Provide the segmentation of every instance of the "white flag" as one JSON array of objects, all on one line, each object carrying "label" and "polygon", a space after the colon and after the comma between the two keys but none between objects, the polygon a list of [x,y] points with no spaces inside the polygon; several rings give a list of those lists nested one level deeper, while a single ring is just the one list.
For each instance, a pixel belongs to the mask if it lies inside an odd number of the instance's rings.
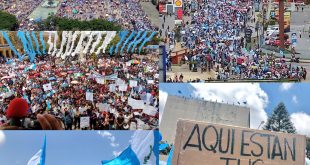
[{"label": "white flag", "polygon": [[40,164],[41,154],[42,150],[41,149],[28,161],[27,165],[39,165]]},{"label": "white flag", "polygon": [[47,83],[49,84],[44,84],[43,87],[44,91],[52,90],[52,86],[51,83]]}]

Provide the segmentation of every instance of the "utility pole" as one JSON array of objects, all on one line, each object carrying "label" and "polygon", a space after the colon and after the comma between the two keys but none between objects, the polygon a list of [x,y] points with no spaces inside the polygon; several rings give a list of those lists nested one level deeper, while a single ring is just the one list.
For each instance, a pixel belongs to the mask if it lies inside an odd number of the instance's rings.
[{"label": "utility pole", "polygon": [[279,18],[278,22],[279,26],[279,33],[280,45],[280,49],[284,50],[284,41],[285,43],[284,38],[284,0],[279,0]]}]

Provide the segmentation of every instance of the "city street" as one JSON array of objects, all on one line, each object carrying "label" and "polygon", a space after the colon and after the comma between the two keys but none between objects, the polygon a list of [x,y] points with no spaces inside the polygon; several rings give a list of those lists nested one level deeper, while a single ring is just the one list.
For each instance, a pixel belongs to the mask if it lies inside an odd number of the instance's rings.
[{"label": "city street", "polygon": [[[297,44],[296,49],[297,53],[301,53],[297,55],[298,57],[305,59],[310,59],[310,36],[309,38],[310,32],[309,33],[310,28],[310,7],[309,5],[305,7],[303,13],[301,10],[293,12],[292,11],[291,26],[291,31],[289,36],[291,37],[291,33],[294,32],[297,34]],[[299,36],[300,32],[302,37]]]}]

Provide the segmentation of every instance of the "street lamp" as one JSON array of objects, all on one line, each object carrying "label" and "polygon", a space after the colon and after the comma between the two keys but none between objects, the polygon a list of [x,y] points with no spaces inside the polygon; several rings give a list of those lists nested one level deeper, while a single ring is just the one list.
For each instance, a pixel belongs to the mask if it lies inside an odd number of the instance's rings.
[{"label": "street lamp", "polygon": [[260,128],[265,122],[266,121],[261,121],[261,122],[257,129],[261,129]]}]

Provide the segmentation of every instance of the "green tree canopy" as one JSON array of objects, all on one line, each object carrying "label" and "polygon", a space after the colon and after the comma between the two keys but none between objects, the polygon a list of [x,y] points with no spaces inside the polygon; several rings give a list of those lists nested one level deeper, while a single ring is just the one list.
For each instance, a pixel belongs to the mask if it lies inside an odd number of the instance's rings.
[{"label": "green tree canopy", "polygon": [[290,117],[286,108],[283,102],[280,102],[276,108],[274,110],[272,115],[268,117],[267,123],[266,124],[263,129],[272,131],[290,133],[296,133],[296,130],[293,124],[290,119]]},{"label": "green tree canopy", "polygon": [[57,17],[53,15],[50,15],[46,20],[42,21],[39,25],[39,30],[48,30],[67,31],[77,30],[84,31],[119,31],[121,30],[121,26],[115,24],[115,23],[107,21],[108,20],[99,19],[95,19],[88,21],[83,21],[74,19],[62,18]]},{"label": "green tree canopy", "polygon": [[15,15],[13,15],[3,11],[0,11],[0,30],[3,30],[14,31],[18,29],[18,21]]}]

